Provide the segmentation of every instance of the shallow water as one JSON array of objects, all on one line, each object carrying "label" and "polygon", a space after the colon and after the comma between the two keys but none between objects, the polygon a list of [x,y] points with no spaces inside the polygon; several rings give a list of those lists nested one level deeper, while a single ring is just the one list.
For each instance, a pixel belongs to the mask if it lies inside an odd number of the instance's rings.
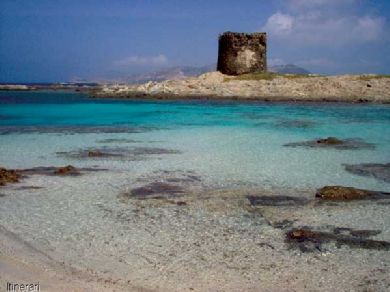
[{"label": "shallow water", "polygon": [[[8,245],[2,228],[35,249],[38,266],[43,267],[40,256],[48,255],[50,264],[61,263],[56,272],[60,276],[63,267],[72,268],[72,277],[91,273],[92,279],[118,282],[129,291],[129,284],[158,291],[240,291],[254,291],[261,287],[265,290],[319,290],[355,291],[366,290],[385,291],[389,286],[389,250],[360,248],[365,239],[334,235],[335,230],[363,231],[376,234],[371,240],[390,242],[388,199],[323,205],[314,199],[315,189],[331,183],[390,192],[390,184],[383,181],[346,172],[342,164],[371,163],[388,163],[390,159],[390,107],[383,105],[235,103],[227,102],[93,100],[79,93],[46,91],[42,92],[0,92],[0,166],[23,169],[40,166],[62,166],[70,164],[83,169],[102,168],[107,170],[82,172],[79,176],[57,176],[47,169],[39,174],[29,171],[20,183],[8,185],[0,188],[0,245],[12,258],[25,257],[13,251],[13,241]],[[359,138],[376,146],[357,150],[290,147],[282,145],[336,135],[340,139]],[[303,226],[320,233],[322,243],[286,244],[286,231]],[[303,248],[313,249],[310,253],[299,252]],[[28,253],[27,262],[34,256]],[[250,206],[255,201],[261,206]]]},{"label": "shallow water", "polygon": [[[388,163],[390,159],[390,109],[389,105],[311,104],[288,104],[190,101],[152,101],[100,100],[90,99],[81,93],[47,91],[43,92],[0,92],[0,165],[9,168],[28,168],[36,166],[58,166],[70,164],[80,167],[95,166],[127,173],[127,179],[124,184],[156,171],[169,170],[192,171],[201,177],[204,185],[215,187],[259,186],[263,188],[276,188],[309,189],[334,184],[377,190],[390,191],[390,184],[370,177],[357,176],[345,171],[343,164],[374,163]],[[178,150],[178,153],[145,155],[118,158],[82,159],[59,154],[56,152],[69,152],[101,147],[133,151],[135,147]],[[341,138],[360,138],[376,145],[375,149],[348,150],[283,147],[285,143],[305,141],[330,136]],[[107,185],[115,173],[107,172]],[[83,179],[87,184],[92,183],[86,175]]]}]

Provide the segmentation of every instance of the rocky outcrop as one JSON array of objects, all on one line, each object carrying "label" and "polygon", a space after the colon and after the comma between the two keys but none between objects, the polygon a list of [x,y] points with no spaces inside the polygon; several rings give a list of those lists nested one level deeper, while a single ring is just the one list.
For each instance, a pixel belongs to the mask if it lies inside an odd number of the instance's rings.
[{"label": "rocky outcrop", "polygon": [[266,55],[266,50],[267,44],[266,37],[266,33],[251,33],[253,34],[241,33],[226,32],[219,36],[219,46],[217,70],[224,74],[231,75],[237,75],[255,72],[264,72],[267,70]]},{"label": "rocky outcrop", "polygon": [[288,147],[298,147],[321,148],[332,148],[342,150],[347,150],[368,149],[374,149],[375,145],[371,143],[366,142],[363,140],[358,138],[354,138],[346,139],[342,140],[335,137],[329,137],[327,138],[322,138],[308,141],[296,142],[288,143],[283,146]]},{"label": "rocky outcrop", "polygon": [[[333,76],[310,76],[267,74],[242,75],[237,77],[225,75],[219,72],[210,72],[197,77],[180,80],[171,80],[160,82],[150,82],[140,85],[105,85],[90,92],[91,96],[96,97],[173,99],[227,99],[250,100],[281,101],[322,101],[330,102],[334,101],[355,102],[371,102],[390,103],[390,78],[373,75],[355,75]],[[368,82],[372,87],[367,87]]]},{"label": "rocky outcrop", "polygon": [[0,186],[4,186],[9,183],[18,183],[21,176],[14,170],[8,170],[4,168],[0,168]]},{"label": "rocky outcrop", "polygon": [[337,186],[326,186],[317,190],[316,197],[324,200],[337,201],[349,201],[353,200],[374,199],[380,199],[386,196],[390,195],[390,193],[381,192],[359,189],[351,187]]},{"label": "rocky outcrop", "polygon": [[54,172],[54,174],[59,175],[78,175],[79,173],[80,172],[76,168],[71,165],[67,165],[69,166],[61,167],[57,168]]},{"label": "rocky outcrop", "polygon": [[332,232],[315,231],[302,228],[300,229],[295,229],[291,230],[286,233],[286,243],[292,248],[298,248],[302,252],[309,252],[322,251],[324,244],[334,243],[336,247],[347,246],[351,248],[357,248],[375,250],[383,250],[387,251],[390,250],[390,242],[370,239],[368,237],[378,234],[375,230],[357,230],[355,231],[347,228],[346,231],[350,234],[344,234],[337,232],[337,228]]},{"label": "rocky outcrop", "polygon": [[27,169],[20,169],[16,170],[16,173],[22,175],[23,177],[27,177],[31,175],[57,176],[78,176],[82,175],[86,172],[93,172],[106,170],[107,169],[95,168],[77,168],[71,165],[66,165],[68,166],[59,167],[51,166],[39,167],[35,167]]},{"label": "rocky outcrop", "polygon": [[132,197],[139,199],[155,198],[156,199],[164,197],[174,197],[184,193],[184,189],[181,186],[173,184],[162,182],[153,182],[149,184],[144,186],[132,189],[130,193],[124,194],[125,196]]},{"label": "rocky outcrop", "polygon": [[343,144],[343,141],[337,138],[333,137],[327,137],[329,138],[322,139],[318,139],[316,142],[316,144],[331,145],[339,145]]},{"label": "rocky outcrop", "polygon": [[271,196],[262,195],[262,196],[249,195],[247,198],[252,206],[301,206],[305,205],[310,201],[305,198],[279,195]]}]

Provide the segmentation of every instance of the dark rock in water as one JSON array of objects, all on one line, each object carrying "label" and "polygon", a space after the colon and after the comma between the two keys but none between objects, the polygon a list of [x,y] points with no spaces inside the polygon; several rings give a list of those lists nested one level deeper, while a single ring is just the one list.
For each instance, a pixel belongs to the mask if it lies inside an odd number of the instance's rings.
[{"label": "dark rock in water", "polygon": [[317,236],[317,234],[311,231],[302,229],[294,229],[296,230],[292,230],[287,233],[287,238],[290,239],[296,240],[300,242],[303,241],[313,239]]},{"label": "dark rock in water", "polygon": [[85,158],[100,158],[121,157],[125,157],[124,153],[122,153],[120,149],[114,149],[116,150],[110,149],[92,149],[88,150],[84,150],[67,152],[57,152],[56,154],[60,156],[65,156],[69,158],[80,158],[78,159]]},{"label": "dark rock in water", "polygon": [[102,152],[98,150],[90,150],[90,152],[89,150],[87,154],[88,156],[89,157],[101,157],[107,155],[107,154]]},{"label": "dark rock in water", "polygon": [[341,140],[337,138],[333,137],[329,137],[327,138],[319,139],[308,141],[288,143],[282,146],[289,147],[298,147],[321,148],[332,148],[342,150],[346,150],[369,149],[374,149],[375,145],[371,143],[368,143],[361,139],[355,138]]},{"label": "dark rock in water", "polygon": [[371,176],[377,179],[378,180],[382,180],[386,182],[390,182],[390,163],[384,164],[371,163],[368,163],[364,164],[360,164],[352,165],[344,164],[345,170],[354,174],[362,176],[367,176],[367,177]]},{"label": "dark rock in water", "polygon": [[299,248],[303,252],[312,252],[317,250],[321,251],[322,245],[326,243],[335,243],[338,248],[345,245],[351,248],[358,248],[378,250],[390,250],[390,242],[384,241],[371,240],[366,238],[367,237],[378,234],[377,231],[373,231],[371,235],[367,235],[370,231],[365,229],[364,234],[368,236],[361,236],[360,232],[355,233],[350,229],[351,231],[349,235],[342,234],[333,232],[325,232],[313,231],[306,228],[302,228],[300,229],[294,229],[287,232],[286,237],[286,242],[292,247]]},{"label": "dark rock in water", "polygon": [[373,191],[359,189],[351,187],[337,186],[325,186],[324,188],[318,189],[315,196],[324,200],[339,201],[361,200],[364,199],[380,199],[385,198],[386,195],[390,195],[390,193]]},{"label": "dark rock in water", "polygon": [[9,183],[18,183],[21,176],[14,170],[8,170],[4,168],[0,168],[0,186],[4,186]]},{"label": "dark rock in water", "polygon": [[180,151],[171,149],[148,147],[121,148],[108,148],[104,147],[99,149],[90,149],[73,151],[65,152],[55,152],[59,156],[64,156],[68,158],[77,159],[93,159],[116,158],[134,160],[143,159],[147,157],[145,156],[152,155],[175,154],[181,153]]},{"label": "dark rock in water", "polygon": [[335,137],[327,137],[329,138],[321,139],[317,140],[316,143],[319,144],[334,145],[338,145],[343,144],[343,141],[338,139]]},{"label": "dark rock in water", "polygon": [[289,196],[257,196],[249,195],[247,197],[249,201],[252,206],[289,206],[300,205],[304,205],[308,203],[308,200],[304,198],[295,197]]},{"label": "dark rock in water", "polygon": [[54,172],[54,174],[61,175],[66,175],[73,174],[71,175],[78,174],[79,174],[78,170],[74,167],[70,165],[63,167],[61,167],[57,168]]},{"label": "dark rock in water", "polygon": [[77,168],[73,166],[69,165],[68,166],[60,167],[51,167],[53,166],[45,167],[34,167],[34,168],[18,170],[18,172],[24,175],[38,175],[57,176],[78,176],[82,175],[81,171],[85,172],[90,171],[102,171],[106,169],[86,168]]},{"label": "dark rock in water", "polygon": [[[7,170],[3,168],[0,168],[0,186],[4,186],[8,183],[15,183],[20,181],[18,180],[26,176],[33,175],[37,175],[60,176],[78,176],[83,174],[79,171],[102,171],[106,169],[86,168],[82,168],[78,169],[70,165],[62,167],[36,167],[28,169]],[[31,186],[23,186],[19,188],[20,190],[31,189],[38,189],[43,187]]]},{"label": "dark rock in water", "polygon": [[180,186],[175,185],[162,182],[154,182],[147,185],[137,188],[133,189],[129,194],[125,194],[125,196],[130,197],[134,197],[138,199],[157,198],[169,197],[173,197],[181,194],[184,193],[184,189]]}]

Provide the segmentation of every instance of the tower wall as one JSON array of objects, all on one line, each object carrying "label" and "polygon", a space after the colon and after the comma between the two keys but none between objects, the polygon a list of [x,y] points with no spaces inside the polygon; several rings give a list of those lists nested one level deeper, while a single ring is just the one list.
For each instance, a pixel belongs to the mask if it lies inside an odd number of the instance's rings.
[{"label": "tower wall", "polygon": [[224,74],[233,75],[237,75],[255,72],[263,72],[267,71],[267,59],[266,55],[267,51],[267,40],[266,33],[242,33],[226,32],[219,36],[219,46],[217,70]]}]

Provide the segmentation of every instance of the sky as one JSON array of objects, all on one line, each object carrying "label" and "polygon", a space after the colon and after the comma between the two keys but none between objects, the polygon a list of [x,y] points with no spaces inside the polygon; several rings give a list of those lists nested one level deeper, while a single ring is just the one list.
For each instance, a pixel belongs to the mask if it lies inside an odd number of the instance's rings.
[{"label": "sky", "polygon": [[324,74],[364,73],[390,74],[390,0],[195,0],[8,0],[0,0],[0,82],[58,82],[84,79],[91,81],[117,78],[137,73],[159,70],[176,66],[203,66],[217,63],[218,35],[225,31],[250,32],[264,31],[268,33],[268,65],[295,64],[315,73]]}]

